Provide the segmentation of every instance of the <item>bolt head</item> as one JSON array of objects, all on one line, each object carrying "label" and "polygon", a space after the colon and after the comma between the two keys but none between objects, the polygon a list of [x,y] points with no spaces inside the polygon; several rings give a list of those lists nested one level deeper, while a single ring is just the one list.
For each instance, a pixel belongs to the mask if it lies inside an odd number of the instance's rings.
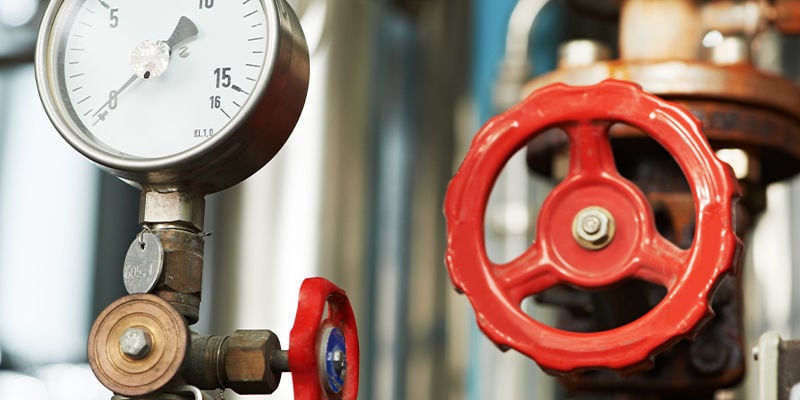
[{"label": "bolt head", "polygon": [[152,348],[152,338],[149,332],[144,327],[132,327],[125,330],[119,340],[120,349],[123,354],[133,359],[138,360],[145,358],[150,352]]},{"label": "bolt head", "polygon": [[588,215],[582,219],[581,223],[581,227],[582,231],[585,235],[592,235],[596,234],[600,231],[603,224],[603,221],[595,215]]},{"label": "bolt head", "polygon": [[590,250],[599,250],[606,247],[613,239],[615,228],[614,220],[610,213],[604,208],[595,206],[591,206],[580,211],[575,217],[573,223],[573,237],[581,247]]}]

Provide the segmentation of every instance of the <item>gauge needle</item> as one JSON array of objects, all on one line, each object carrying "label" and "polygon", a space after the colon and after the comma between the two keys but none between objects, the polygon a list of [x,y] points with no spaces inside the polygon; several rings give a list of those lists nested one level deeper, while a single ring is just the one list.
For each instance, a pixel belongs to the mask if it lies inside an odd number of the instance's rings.
[{"label": "gauge needle", "polygon": [[[170,50],[170,56],[172,48],[188,40],[195,38],[199,33],[197,26],[188,18],[182,15],[169,38],[164,42]],[[107,107],[113,102],[115,102],[120,94],[136,81],[138,80],[139,74],[135,73],[117,90],[110,93],[112,93],[107,101],[91,116],[96,117]],[[147,73],[144,77],[148,77]]]},{"label": "gauge needle", "polygon": [[165,42],[171,51],[176,46],[190,39],[194,38],[198,35],[199,31],[197,27],[189,18],[182,16],[170,37]]}]

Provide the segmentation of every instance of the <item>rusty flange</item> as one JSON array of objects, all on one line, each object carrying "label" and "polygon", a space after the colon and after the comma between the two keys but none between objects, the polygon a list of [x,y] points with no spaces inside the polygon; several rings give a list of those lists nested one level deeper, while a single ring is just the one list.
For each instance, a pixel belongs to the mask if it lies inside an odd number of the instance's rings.
[{"label": "rusty flange", "polygon": [[[779,76],[765,73],[747,65],[720,66],[707,63],[682,61],[653,62],[608,61],[596,63],[590,66],[557,70],[528,82],[523,92],[528,93],[555,82],[577,85],[593,84],[609,78],[622,79],[639,84],[646,91],[668,100],[681,103],[703,122],[704,133],[714,148],[735,147],[749,150],[761,159],[762,166],[758,180],[764,183],[771,183],[791,176],[800,171],[800,91],[791,81]],[[552,155],[566,149],[566,137],[553,134],[545,134],[529,147],[531,168],[549,176]],[[612,128],[611,135],[614,139],[634,139],[645,137],[639,130],[626,129],[621,126]]]},{"label": "rusty flange", "polygon": [[[183,317],[166,301],[156,296],[148,294],[136,294],[123,297],[111,304],[97,317],[90,332],[88,351],[89,363],[95,375],[104,386],[115,393],[132,397],[145,395],[160,390],[178,376],[187,352],[189,341],[189,330]],[[120,339],[130,328],[143,330],[149,338],[149,349],[134,358],[122,349]]]},{"label": "rusty flange", "polygon": [[727,65],[716,65],[704,62],[680,61],[648,62],[624,61],[617,60],[596,63],[583,67],[557,70],[533,80],[524,87],[523,93],[527,94],[539,88],[555,83],[563,83],[573,85],[588,85],[597,83],[607,79],[618,79],[637,83],[647,92],[663,97],[713,99],[754,105],[777,110],[793,116],[800,115],[800,90],[786,79],[777,75],[765,73],[747,64]]}]

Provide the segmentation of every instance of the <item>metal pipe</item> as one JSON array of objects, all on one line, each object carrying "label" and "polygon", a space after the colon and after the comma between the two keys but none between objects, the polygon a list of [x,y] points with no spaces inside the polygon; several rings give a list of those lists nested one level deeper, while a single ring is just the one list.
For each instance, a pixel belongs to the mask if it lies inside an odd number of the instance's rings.
[{"label": "metal pipe", "polygon": [[502,111],[510,107],[519,100],[521,89],[524,83],[530,76],[530,64],[528,59],[530,36],[534,26],[536,18],[544,7],[548,4],[550,0],[520,0],[514,8],[509,19],[506,40],[505,56],[501,62],[499,74],[494,89],[494,106],[498,111]]},{"label": "metal pipe", "polygon": [[520,0],[514,8],[509,19],[508,29],[506,37],[506,49],[504,61],[515,63],[527,63],[530,37],[532,31],[537,17],[550,0]]}]

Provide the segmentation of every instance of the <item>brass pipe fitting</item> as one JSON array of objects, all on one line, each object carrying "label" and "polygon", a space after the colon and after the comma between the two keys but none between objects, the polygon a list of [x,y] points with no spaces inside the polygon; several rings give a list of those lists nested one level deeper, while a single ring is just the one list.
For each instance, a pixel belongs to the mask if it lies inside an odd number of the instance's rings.
[{"label": "brass pipe fitting", "polygon": [[281,346],[278,338],[273,332],[266,330],[238,330],[228,336],[206,336],[195,334],[191,337],[192,342],[183,376],[188,383],[204,390],[220,388],[228,388],[239,394],[271,394],[276,390],[280,382],[282,372],[286,372],[288,368],[285,352],[281,351]]},{"label": "brass pipe fitting", "polygon": [[164,256],[163,271],[153,292],[153,293],[166,300],[180,312],[187,320],[190,325],[198,321],[201,298],[204,249],[204,239],[203,235],[178,229],[162,229],[157,227],[149,231],[157,236],[163,247]]},{"label": "brass pipe fitting", "polygon": [[[121,298],[110,305],[98,316],[90,332],[88,348],[89,363],[98,380],[107,388],[115,393],[130,397],[137,397],[156,392],[179,381],[189,345],[189,330],[183,317],[167,302],[159,297],[149,294],[136,294]],[[136,347],[127,336],[137,330],[147,334],[147,351],[133,351],[128,347]]]},{"label": "brass pipe fitting", "polygon": [[[288,372],[288,360],[277,336],[269,330],[239,330],[228,336],[212,336],[189,333],[185,320],[170,303],[159,297],[149,294],[134,294],[119,299],[102,312],[93,325],[89,340],[89,360],[93,371],[104,386],[116,393],[131,397],[145,396],[166,390],[173,385],[187,383],[203,390],[222,389],[228,388],[239,394],[271,394],[277,389],[283,372]],[[139,340],[134,333],[146,334],[146,351],[139,351]]]}]

